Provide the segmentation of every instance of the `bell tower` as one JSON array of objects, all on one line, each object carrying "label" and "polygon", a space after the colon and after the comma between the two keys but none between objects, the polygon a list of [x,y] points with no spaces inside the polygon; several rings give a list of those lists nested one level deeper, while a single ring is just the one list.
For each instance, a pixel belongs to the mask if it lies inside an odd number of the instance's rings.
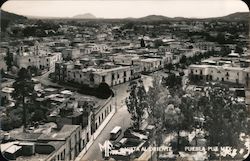
[{"label": "bell tower", "polygon": [[37,40],[34,44],[34,55],[39,55],[39,51],[40,47],[39,46],[39,42]]},{"label": "bell tower", "polygon": [[22,42],[21,42],[19,46],[18,53],[18,55],[22,56],[24,52],[24,46]]}]

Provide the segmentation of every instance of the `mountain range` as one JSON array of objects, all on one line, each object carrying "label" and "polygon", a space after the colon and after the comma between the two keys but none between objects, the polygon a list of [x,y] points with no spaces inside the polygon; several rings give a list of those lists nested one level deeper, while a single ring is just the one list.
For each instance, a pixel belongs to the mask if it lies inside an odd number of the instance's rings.
[{"label": "mountain range", "polygon": [[[141,21],[171,21],[190,20],[218,20],[216,19],[227,21],[248,21],[249,19],[249,13],[247,12],[238,12],[226,16],[210,18],[194,18],[176,17],[172,18],[160,15],[149,15],[144,17],[138,18],[131,18],[133,17],[123,18],[125,19],[124,20]],[[90,13],[88,13],[76,15],[72,17],[63,18],[57,17],[46,17],[28,16],[24,16],[8,12],[1,10],[1,20],[7,20],[26,19],[69,19],[106,19],[104,18],[98,18],[92,14]],[[123,20],[118,18],[116,19]]]}]

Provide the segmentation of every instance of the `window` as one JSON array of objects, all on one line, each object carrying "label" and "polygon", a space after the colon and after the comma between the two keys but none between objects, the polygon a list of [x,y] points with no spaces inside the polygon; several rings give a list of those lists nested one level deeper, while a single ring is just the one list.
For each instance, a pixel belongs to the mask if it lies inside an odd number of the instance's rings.
[{"label": "window", "polygon": [[69,160],[72,160],[72,155],[70,151],[69,154]]},{"label": "window", "polygon": [[89,133],[86,134],[87,138],[87,143],[89,140]]},{"label": "window", "polygon": [[102,76],[102,82],[105,82],[105,76]]},{"label": "window", "polygon": [[116,79],[115,78],[115,76],[113,72],[112,74],[112,80]]},{"label": "window", "polygon": [[85,140],[82,140],[82,144],[84,148],[85,146]]},{"label": "window", "polygon": [[46,59],[47,63],[49,60],[50,59]]},{"label": "window", "polygon": [[89,77],[90,77],[90,82],[94,82],[94,75],[91,73]]},{"label": "window", "polygon": [[80,76],[79,74],[80,78],[82,77],[81,73]]},{"label": "window", "polygon": [[29,62],[31,62],[31,59],[28,59]]},{"label": "window", "polygon": [[117,74],[117,78],[119,79],[119,74]]},{"label": "window", "polygon": [[126,77],[126,71],[124,71],[124,77]]},{"label": "window", "polygon": [[71,145],[71,138],[69,141],[70,150],[72,148]]},{"label": "window", "polygon": [[61,160],[64,160],[63,156],[63,152],[59,155],[61,155]]}]

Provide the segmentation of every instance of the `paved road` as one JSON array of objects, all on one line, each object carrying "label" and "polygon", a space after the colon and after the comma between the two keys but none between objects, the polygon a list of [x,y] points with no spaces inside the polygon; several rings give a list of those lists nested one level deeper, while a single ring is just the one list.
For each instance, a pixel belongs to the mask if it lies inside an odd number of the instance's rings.
[{"label": "paved road", "polygon": [[48,77],[50,73],[53,73],[55,69],[53,67],[51,70],[40,76],[35,77],[35,79],[39,80],[40,83],[47,86],[51,85],[52,86],[61,86],[56,83],[51,82],[51,81]]},{"label": "paved road", "polygon": [[[105,127],[98,137],[96,139],[90,148],[81,160],[86,160],[90,161],[97,160],[103,160],[101,151],[100,151],[99,147],[99,143],[102,144],[107,140],[109,139],[110,135],[110,131],[116,126],[121,126],[123,131],[124,132],[131,124],[130,114],[128,113],[127,108],[125,103],[125,99],[129,96],[129,94],[127,90],[128,88],[129,82],[123,84],[112,87],[116,96],[114,99],[115,99],[114,104],[117,108],[117,111],[109,122]],[[51,82],[48,78],[49,73],[53,72],[54,71],[50,71],[43,75],[38,77],[36,77],[42,84],[47,85],[57,85],[58,87],[58,84]],[[151,76],[142,76],[142,78],[145,88],[148,89],[150,85],[151,87],[152,78]]]},{"label": "paved road", "polygon": [[[129,127],[131,122],[130,118],[130,114],[128,113],[127,108],[125,103],[125,99],[129,94],[127,91],[129,83],[129,82],[123,84],[115,86],[112,88],[115,92],[116,94],[116,98],[115,98],[117,106],[118,111],[117,111],[109,122],[97,138],[92,145],[85,155],[83,157],[81,160],[83,161],[88,160],[88,161],[99,160],[103,160],[101,152],[99,148],[99,143],[103,144],[106,141],[104,140],[108,140],[110,135],[109,134],[112,129],[117,125],[122,127],[123,131]],[[143,81],[146,89],[150,84],[151,86],[151,80],[152,80],[151,76],[142,76]]]},{"label": "paved road", "polygon": [[127,91],[128,86],[128,83],[127,83],[113,87],[113,89],[117,95],[115,99],[116,101],[116,105],[118,110],[100,134],[96,139],[90,148],[81,160],[86,160],[90,161],[97,160],[103,160],[101,152],[99,148],[99,143],[102,144],[106,141],[104,140],[108,140],[110,136],[109,134],[112,129],[116,126],[118,125],[122,127],[123,132],[129,127],[131,122],[130,117],[130,115],[127,110],[124,99],[129,95]]}]

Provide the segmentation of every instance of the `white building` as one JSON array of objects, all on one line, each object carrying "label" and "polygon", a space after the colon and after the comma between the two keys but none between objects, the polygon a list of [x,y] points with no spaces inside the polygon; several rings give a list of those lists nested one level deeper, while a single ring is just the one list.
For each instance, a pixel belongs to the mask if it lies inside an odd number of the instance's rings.
[{"label": "white building", "polygon": [[157,70],[162,69],[164,67],[164,63],[162,59],[154,58],[148,58],[144,59],[141,59],[140,63],[141,61],[142,71],[145,72],[153,72]]},{"label": "white building", "polygon": [[140,76],[141,67],[137,65],[133,66],[116,66],[112,65],[101,68],[96,66],[92,66],[85,68],[80,64],[76,64],[72,69],[72,64],[61,63],[57,63],[56,65],[55,72],[57,81],[75,82],[79,84],[83,84],[92,86],[96,86],[103,82],[107,83],[110,87],[111,86],[123,83],[136,78]]},{"label": "white building", "polygon": [[126,55],[122,54],[117,54],[119,55],[114,56],[111,58],[115,64],[124,65],[129,65],[140,64],[139,61],[140,63],[140,59],[138,55],[136,54],[124,54]]},{"label": "white building", "polygon": [[55,62],[59,61],[62,59],[62,55],[60,52],[52,53],[48,51],[46,51],[40,50],[39,44],[37,42],[34,47],[33,49],[31,46],[30,51],[24,51],[24,47],[22,46],[20,46],[19,51],[15,57],[14,59],[15,65],[16,65],[20,68],[26,68],[30,66],[34,66],[38,68],[39,69],[45,69],[49,70],[55,67]]},{"label": "white building", "polygon": [[217,81],[234,83],[239,84],[246,84],[248,72],[246,72],[246,68],[237,67],[233,67],[228,65],[219,66],[213,65],[190,65],[189,68],[189,74],[191,74],[195,76],[197,78],[203,80],[210,80]]},{"label": "white building", "polygon": [[62,57],[65,59],[75,59],[80,57],[80,49],[74,48],[75,49],[69,48],[65,48],[67,49],[64,49],[62,53]]}]

